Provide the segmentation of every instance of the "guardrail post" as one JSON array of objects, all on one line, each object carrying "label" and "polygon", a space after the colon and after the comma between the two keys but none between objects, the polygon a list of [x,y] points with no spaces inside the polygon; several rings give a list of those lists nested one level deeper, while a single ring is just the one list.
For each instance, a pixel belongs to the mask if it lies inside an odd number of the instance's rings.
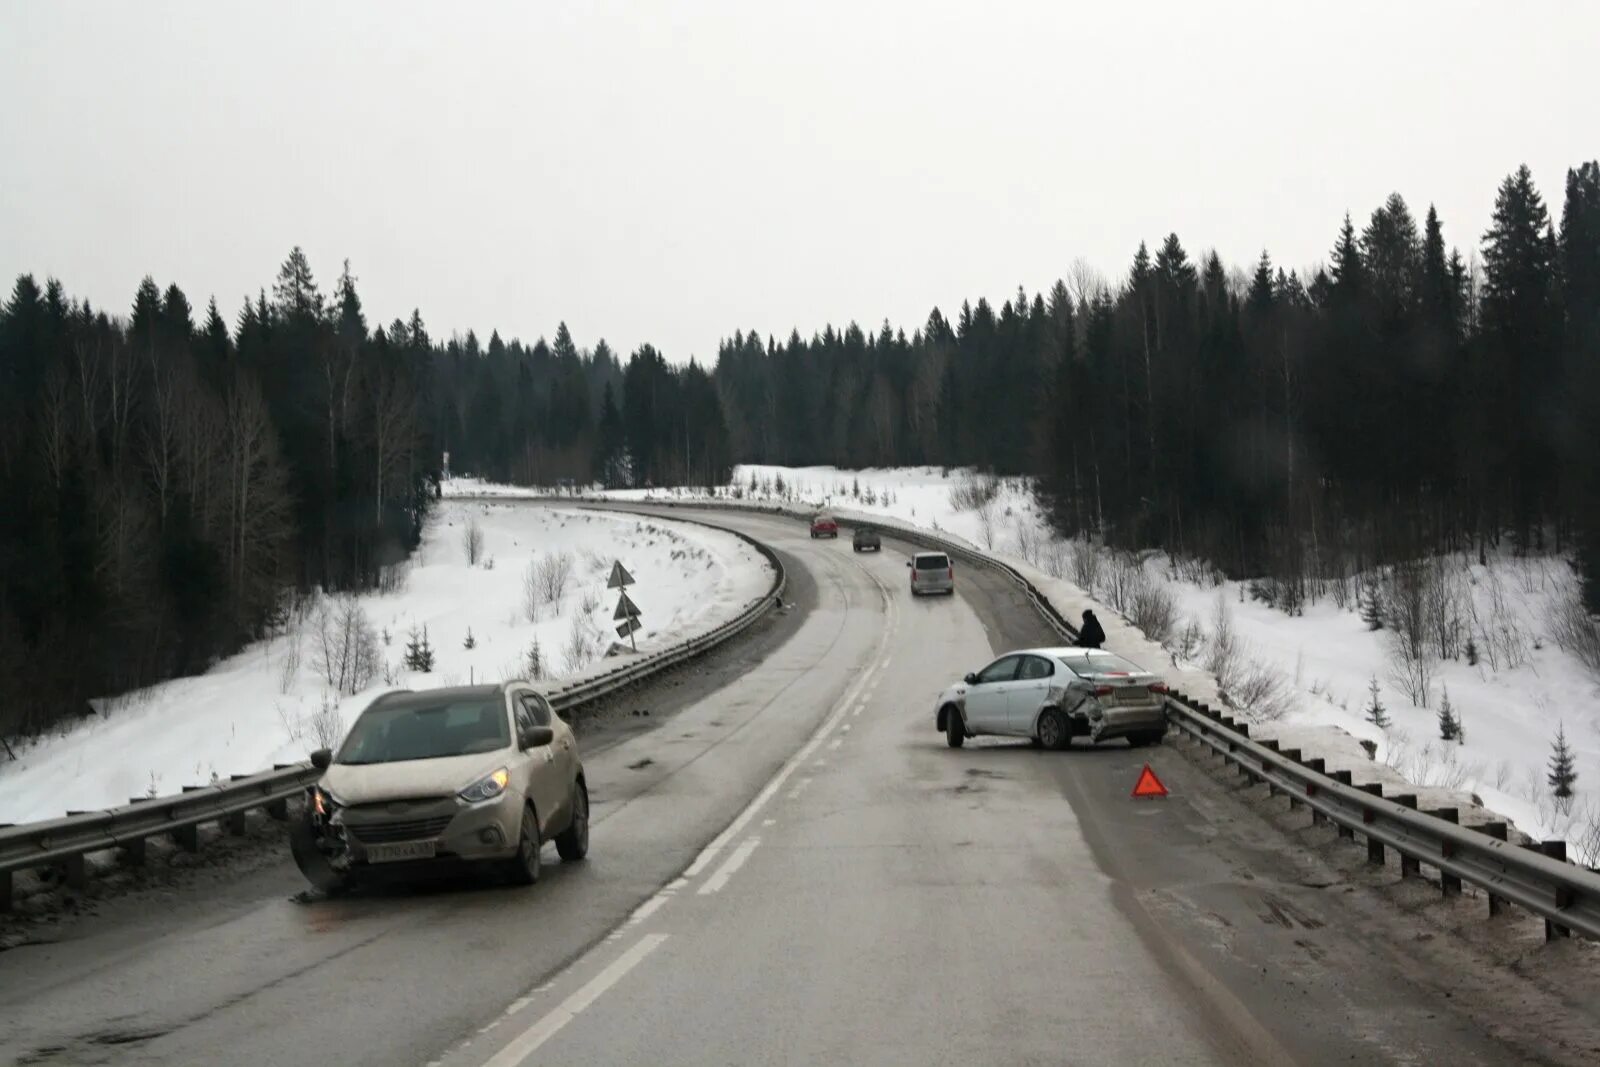
[{"label": "guardrail post", "polygon": [[141,866],[145,865],[147,858],[146,838],[140,837],[126,841],[121,844],[124,860],[128,864],[134,866]]},{"label": "guardrail post", "polygon": [[[1345,786],[1352,786],[1352,773],[1347,770],[1333,772],[1331,777],[1338,783]],[[1337,837],[1354,840],[1355,835],[1354,830],[1341,824],[1337,828]]]},{"label": "guardrail post", "polygon": [[[1280,752],[1284,757],[1298,764],[1302,762],[1302,749],[1287,749]],[[1285,792],[1289,802],[1289,809],[1291,813],[1300,806],[1301,801],[1292,789]]]},{"label": "guardrail post", "polygon": [[[1386,862],[1385,850],[1382,842],[1369,833],[1367,837],[1368,859],[1369,865],[1384,866]],[[1367,783],[1358,788],[1381,799],[1383,795],[1383,788],[1381,783]],[[1373,815],[1369,812],[1364,814],[1365,821],[1371,823]]]},{"label": "guardrail post", "polygon": [[[1275,753],[1279,751],[1279,742],[1274,739],[1266,739],[1259,742],[1264,748]],[[1278,791],[1276,787],[1271,780],[1263,776],[1262,780],[1266,781],[1268,794],[1269,798],[1277,795]]]},{"label": "guardrail post", "polygon": [[[1441,870],[1441,891],[1447,897],[1460,895],[1462,891],[1462,883],[1459,877],[1448,873]],[[1451,824],[1459,824],[1459,810],[1455,808],[1444,808],[1430,811],[1426,813]],[[1448,844],[1444,850],[1444,856],[1448,857],[1451,853]]]},{"label": "guardrail post", "polygon": [[69,889],[81,892],[86,889],[88,879],[86,858],[84,854],[80,853],[66,857],[61,861],[64,873],[64,880]]},{"label": "guardrail post", "polygon": [[[1402,879],[1420,877],[1420,859],[1402,852],[1400,856],[1400,871]],[[1418,810],[1418,797],[1414,794],[1401,794],[1390,798],[1395,803],[1412,810]]]},{"label": "guardrail post", "polygon": [[199,848],[199,825],[194,823],[176,828],[171,831],[171,836],[176,845],[181,849],[188,852],[197,852]]},{"label": "guardrail post", "polygon": [[243,810],[228,814],[226,821],[226,829],[229,834],[235,836],[244,836],[248,831],[247,812]]},{"label": "guardrail post", "polygon": [[[1302,761],[1305,767],[1315,773],[1326,774],[1326,761],[1321,757]],[[1323,824],[1326,820],[1326,816],[1320,811],[1313,807],[1311,811],[1312,817],[1312,823],[1314,827]]]},{"label": "guardrail post", "polygon": [[[1546,856],[1564,862],[1567,858],[1567,849],[1565,840],[1547,840],[1540,843],[1539,850]],[[1545,934],[1547,942],[1560,938],[1570,937],[1571,929],[1548,919],[1545,922]],[[1566,907],[1572,902],[1564,890],[1558,890],[1555,903],[1559,907]]]},{"label": "guardrail post", "polygon": [[[1506,822],[1498,821],[1481,824],[1475,829],[1497,840],[1504,841],[1508,840],[1508,826]],[[1492,918],[1497,916],[1505,910],[1507,903],[1504,899],[1491,892],[1488,894],[1489,913]]]},{"label": "guardrail post", "polygon": [[13,905],[13,871],[2,871],[0,875],[0,912],[9,912]]}]

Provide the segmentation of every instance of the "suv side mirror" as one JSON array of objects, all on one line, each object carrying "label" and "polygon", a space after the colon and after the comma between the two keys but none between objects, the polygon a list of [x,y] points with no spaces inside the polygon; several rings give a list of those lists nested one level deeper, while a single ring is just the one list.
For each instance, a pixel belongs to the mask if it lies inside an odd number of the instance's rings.
[{"label": "suv side mirror", "polygon": [[912,560],[906,560],[905,566],[909,568],[913,566]]},{"label": "suv side mirror", "polygon": [[310,761],[313,767],[319,770],[325,771],[330,766],[332,758],[331,749],[323,748],[313,751],[310,755]]},{"label": "suv side mirror", "polygon": [[546,746],[552,743],[554,738],[553,728],[546,726],[534,726],[523,731],[519,739],[519,746],[523,750]]},{"label": "suv side mirror", "polygon": [[973,685],[977,684],[977,677],[976,673],[969,673],[964,676],[964,684]]}]

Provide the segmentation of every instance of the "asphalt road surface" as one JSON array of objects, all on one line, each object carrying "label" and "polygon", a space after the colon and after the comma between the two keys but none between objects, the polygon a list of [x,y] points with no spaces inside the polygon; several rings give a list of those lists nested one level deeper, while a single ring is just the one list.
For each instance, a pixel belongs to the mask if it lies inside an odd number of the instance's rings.
[{"label": "asphalt road surface", "polygon": [[[790,566],[792,607],[701,667],[631,697],[653,715],[590,737],[584,754],[594,802],[591,859],[575,866],[551,862],[535,888],[458,885],[301,902],[295,869],[283,862],[231,885],[0,955],[0,1062],[174,1064],[779,1064],[1501,1063],[1575,1059],[1495,1017],[1487,998],[1404,947],[1405,920],[1363,907],[1358,893],[1309,877],[1290,845],[1239,801],[1225,781],[1170,747],[1133,751],[1119,743],[1055,754],[1010,741],[978,740],[951,752],[932,724],[934,694],[1002,649],[1049,642],[1049,634],[1010,584],[989,573],[958,569],[956,597],[913,601],[906,588],[906,547],[887,540],[882,554],[852,554],[849,540],[811,542],[802,525],[772,517],[707,514],[776,546]],[[1127,795],[1147,758],[1174,795],[1136,803]]]}]

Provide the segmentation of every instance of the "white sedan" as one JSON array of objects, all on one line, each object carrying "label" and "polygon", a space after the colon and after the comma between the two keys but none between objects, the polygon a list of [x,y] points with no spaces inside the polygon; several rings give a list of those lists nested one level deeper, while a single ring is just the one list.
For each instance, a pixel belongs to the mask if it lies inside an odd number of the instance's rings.
[{"label": "white sedan", "polygon": [[1068,748],[1074,736],[1087,736],[1094,742],[1125,737],[1133,747],[1159,742],[1166,732],[1166,687],[1158,676],[1111,652],[1096,649],[1062,647],[1030,649],[1008,653],[941,693],[936,706],[936,724],[951,748],[959,748],[967,737],[993,735],[1031,738],[1048,749]]}]

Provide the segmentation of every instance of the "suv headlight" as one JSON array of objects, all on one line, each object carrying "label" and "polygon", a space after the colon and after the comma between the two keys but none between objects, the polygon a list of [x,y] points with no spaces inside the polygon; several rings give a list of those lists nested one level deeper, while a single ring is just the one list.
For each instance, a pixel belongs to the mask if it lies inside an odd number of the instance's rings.
[{"label": "suv headlight", "polygon": [[319,785],[313,785],[310,789],[310,801],[312,809],[316,815],[325,819],[332,816],[343,805],[329,792]]},{"label": "suv headlight", "polygon": [[509,782],[509,774],[507,768],[499,768],[460,791],[458,795],[461,799],[469,803],[476,803],[488,800],[498,796],[504,792]]}]

